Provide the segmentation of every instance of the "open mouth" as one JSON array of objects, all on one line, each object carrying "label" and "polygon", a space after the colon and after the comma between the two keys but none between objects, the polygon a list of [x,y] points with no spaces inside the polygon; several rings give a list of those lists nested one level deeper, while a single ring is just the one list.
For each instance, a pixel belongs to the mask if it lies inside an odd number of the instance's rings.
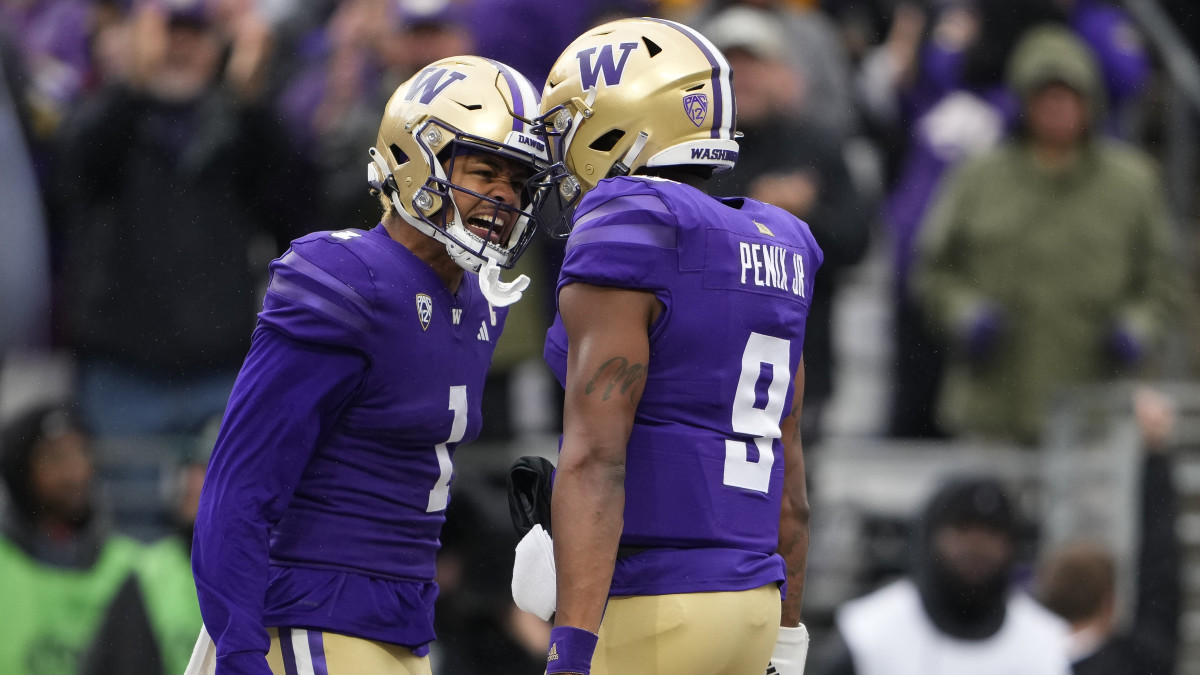
[{"label": "open mouth", "polygon": [[492,215],[476,215],[467,219],[466,224],[470,231],[484,241],[494,244],[499,244],[508,224],[506,219],[500,216]]}]

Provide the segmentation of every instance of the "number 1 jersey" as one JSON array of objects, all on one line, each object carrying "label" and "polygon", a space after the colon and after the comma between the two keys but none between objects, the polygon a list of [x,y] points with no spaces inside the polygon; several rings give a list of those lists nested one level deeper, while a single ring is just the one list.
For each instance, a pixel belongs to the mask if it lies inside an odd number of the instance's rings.
[{"label": "number 1 jersey", "polygon": [[432,641],[435,558],[448,501],[454,448],[479,435],[482,385],[506,316],[504,308],[491,309],[469,273],[453,295],[433,270],[379,226],[369,231],[319,232],[297,240],[271,267],[271,279],[252,345],[234,388],[210,464],[197,525],[193,562],[205,623],[218,645],[218,659],[230,652],[266,650],[264,626],[305,627],[416,647]]}]

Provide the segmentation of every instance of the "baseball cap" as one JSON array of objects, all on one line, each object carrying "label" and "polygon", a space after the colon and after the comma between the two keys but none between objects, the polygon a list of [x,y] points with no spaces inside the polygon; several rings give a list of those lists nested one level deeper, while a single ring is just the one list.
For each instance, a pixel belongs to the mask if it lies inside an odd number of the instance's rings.
[{"label": "baseball cap", "polygon": [[779,23],[779,19],[767,11],[749,6],[734,6],[725,9],[713,16],[704,26],[701,32],[720,50],[742,49],[760,60],[777,61],[786,59],[788,55],[787,35]]}]

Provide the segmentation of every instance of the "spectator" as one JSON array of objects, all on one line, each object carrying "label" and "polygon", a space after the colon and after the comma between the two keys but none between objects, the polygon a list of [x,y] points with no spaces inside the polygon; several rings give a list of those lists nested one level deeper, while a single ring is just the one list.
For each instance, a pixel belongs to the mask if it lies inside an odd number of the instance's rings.
[{"label": "spectator", "polygon": [[1000,482],[988,477],[968,477],[948,481],[930,498],[917,525],[912,572],[908,575],[839,608],[836,617],[837,633],[827,665],[826,675],[997,675],[1015,673],[1026,675],[1066,675],[1069,671],[1066,624],[1012,584],[1019,516]]},{"label": "spectator", "polygon": [[306,154],[305,163],[313,167],[313,181],[317,196],[311,220],[316,228],[322,223],[335,223],[344,226],[375,222],[379,203],[369,195],[363,183],[359,162],[363,148],[372,146],[378,131],[378,109],[403,78],[397,79],[384,94],[384,65],[381,52],[385,45],[404,42],[398,34],[398,18],[385,0],[348,0],[337,5],[326,23],[314,29],[304,40],[297,73],[285,83],[278,104],[293,143]]},{"label": "spectator", "polygon": [[109,605],[87,653],[79,675],[181,675],[187,667],[197,633],[202,623],[191,567],[192,540],[201,489],[214,434],[208,433],[199,436],[193,451],[177,469],[169,497],[171,533],[147,547]]},{"label": "spectator", "polygon": [[[857,132],[858,116],[853,97],[850,61],[836,25],[826,13],[808,3],[783,0],[709,0],[706,7],[691,19],[694,25],[702,25],[715,20],[717,15],[732,9],[742,9],[768,14],[774,24],[772,31],[783,35],[783,44],[772,49],[777,52],[773,58],[789,67],[798,74],[803,93],[790,112],[811,125],[824,130],[840,142]],[[773,37],[765,41],[776,42]],[[787,86],[781,80],[780,87]]]},{"label": "spectator", "polygon": [[1086,540],[1071,543],[1049,554],[1038,570],[1038,596],[1044,605],[1071,623],[1071,652],[1074,675],[1170,675],[1175,672],[1176,653],[1180,638],[1181,592],[1180,547],[1175,528],[1177,508],[1168,438],[1173,422],[1173,411],[1167,398],[1147,388],[1136,394],[1135,407],[1145,449],[1142,469],[1139,536],[1133,616],[1123,630],[1117,609],[1116,564],[1112,552],[1105,546]]},{"label": "spectator", "polygon": [[787,34],[768,11],[737,4],[715,15],[702,31],[724,53],[736,75],[734,89],[738,105],[738,129],[741,133],[737,170],[713,176],[712,193],[722,196],[744,195],[778,206],[806,222],[826,257],[813,282],[819,290],[809,308],[804,347],[806,370],[802,427],[805,447],[811,448],[821,436],[823,411],[834,391],[833,306],[843,272],[862,258],[869,240],[869,205],[864,203],[846,165],[839,142],[813,121],[797,117],[798,107],[787,92],[809,92],[803,84],[793,87],[786,83],[804,77],[792,69],[786,52]]},{"label": "spectator", "polygon": [[942,377],[944,350],[911,297],[911,278],[916,239],[930,200],[946,169],[966,159],[991,150],[1006,134],[1017,111],[1003,80],[1003,68],[1017,36],[1038,23],[1065,20],[1051,0],[954,0],[941,4],[929,18],[915,3],[898,3],[886,42],[866,57],[861,65],[860,94],[866,115],[884,147],[891,148],[889,188],[882,213],[891,235],[895,289],[893,385],[888,423],[890,435],[902,437],[939,437],[945,434],[934,415]]},{"label": "spectator", "polygon": [[1025,444],[1038,441],[1053,392],[1072,384],[1110,382],[1116,375],[1136,373],[1146,365],[1164,335],[1179,283],[1161,186],[1151,159],[1141,152],[1095,134],[1102,91],[1098,71],[1086,47],[1065,28],[1043,27],[1031,32],[1019,45],[1010,63],[1009,80],[1023,102],[1022,133],[1003,146],[969,163],[949,177],[922,233],[913,287],[933,324],[952,347],[944,376],[939,408],[941,424],[952,433]]},{"label": "spectator", "polygon": [[8,675],[77,675],[83,650],[88,646],[105,608],[142,553],[139,543],[110,533],[98,507],[93,485],[95,467],[89,438],[69,406],[57,404],[42,404],[18,415],[0,432],[0,472],[10,503],[0,528],[0,581],[5,615],[10,617],[0,635],[0,671]]},{"label": "spectator", "polygon": [[87,102],[65,130],[61,182],[66,204],[67,339],[77,358],[82,415],[97,435],[193,433],[223,408],[252,329],[258,280],[253,271],[252,247],[271,235],[286,242],[295,211],[304,209],[309,192],[275,121],[259,100],[271,37],[264,23],[251,11],[238,16],[221,87],[222,39],[203,0],[170,3],[169,10],[144,2],[134,10],[126,73]]}]

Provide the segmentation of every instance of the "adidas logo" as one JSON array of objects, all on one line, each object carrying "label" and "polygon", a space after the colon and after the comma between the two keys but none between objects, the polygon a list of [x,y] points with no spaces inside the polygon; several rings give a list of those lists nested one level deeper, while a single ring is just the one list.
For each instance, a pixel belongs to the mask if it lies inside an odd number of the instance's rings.
[{"label": "adidas logo", "polygon": [[547,657],[548,662],[560,659],[557,653],[556,643],[552,643]]},{"label": "adidas logo", "polygon": [[477,339],[483,341],[490,341],[486,322],[481,322],[481,326],[477,334]]}]

